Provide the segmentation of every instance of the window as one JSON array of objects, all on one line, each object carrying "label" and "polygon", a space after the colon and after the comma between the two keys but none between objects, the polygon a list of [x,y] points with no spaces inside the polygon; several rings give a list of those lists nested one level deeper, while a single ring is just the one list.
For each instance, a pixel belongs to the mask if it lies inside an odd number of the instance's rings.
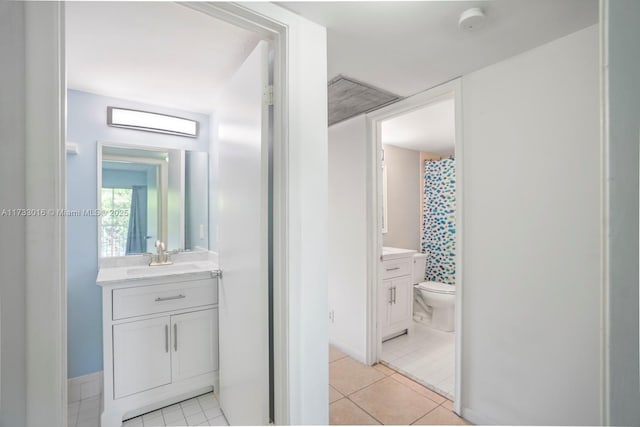
[{"label": "window", "polygon": [[126,252],[127,239],[129,219],[129,215],[114,215],[111,213],[116,212],[130,211],[131,207],[132,192],[132,188],[102,188],[101,197],[101,209],[103,213],[101,224],[102,229],[101,232],[102,239],[100,257],[124,256]]}]

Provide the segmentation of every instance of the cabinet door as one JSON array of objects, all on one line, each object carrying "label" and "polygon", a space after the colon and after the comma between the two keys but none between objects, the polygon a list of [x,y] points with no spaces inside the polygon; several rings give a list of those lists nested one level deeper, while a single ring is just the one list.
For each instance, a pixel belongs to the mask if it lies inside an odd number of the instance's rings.
[{"label": "cabinet door", "polygon": [[167,384],[171,382],[171,357],[169,345],[169,316],[114,325],[113,332],[114,398],[119,398]]},{"label": "cabinet door", "polygon": [[390,318],[389,317],[391,305],[392,297],[392,280],[383,280],[379,289],[378,310],[378,323],[381,330],[381,336],[384,337],[389,333]]},{"label": "cabinet door", "polygon": [[218,366],[218,331],[217,322],[218,312],[216,308],[171,316],[171,339],[172,362],[171,369],[173,382],[216,370]]},{"label": "cabinet door", "polygon": [[412,289],[411,278],[407,276],[399,278],[393,280],[392,285],[392,300],[393,302],[390,307],[389,314],[389,323],[392,325],[399,322],[405,322],[412,317],[412,296],[413,298]]}]

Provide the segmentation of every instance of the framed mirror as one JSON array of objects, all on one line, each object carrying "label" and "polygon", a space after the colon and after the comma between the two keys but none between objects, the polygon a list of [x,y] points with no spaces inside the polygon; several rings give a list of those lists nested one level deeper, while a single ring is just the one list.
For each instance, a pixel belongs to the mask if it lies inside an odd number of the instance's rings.
[{"label": "framed mirror", "polygon": [[159,240],[165,243],[166,249],[172,251],[197,250],[209,250],[208,231],[209,220],[208,153],[153,147],[143,147],[106,143],[98,143],[98,207],[101,212],[98,222],[99,258],[132,255],[155,252],[155,242]]}]

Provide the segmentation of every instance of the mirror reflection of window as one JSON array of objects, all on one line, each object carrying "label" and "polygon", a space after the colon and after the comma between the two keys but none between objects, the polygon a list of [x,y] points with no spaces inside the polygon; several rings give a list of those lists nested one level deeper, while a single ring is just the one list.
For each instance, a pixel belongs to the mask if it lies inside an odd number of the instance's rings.
[{"label": "mirror reflection of window", "polygon": [[126,241],[128,229],[129,215],[115,215],[109,214],[117,211],[130,212],[131,206],[131,197],[132,189],[128,188],[102,188],[101,199],[101,205],[103,210],[108,213],[102,217],[102,230],[101,257],[124,256],[126,249]]}]

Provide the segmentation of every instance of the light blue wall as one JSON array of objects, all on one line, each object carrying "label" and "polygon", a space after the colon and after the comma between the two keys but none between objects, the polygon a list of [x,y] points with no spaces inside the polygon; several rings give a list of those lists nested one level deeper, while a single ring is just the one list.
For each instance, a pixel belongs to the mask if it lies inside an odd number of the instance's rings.
[{"label": "light blue wall", "polygon": [[[78,144],[78,155],[67,155],[67,209],[95,209],[97,205],[97,142],[121,143],[189,150],[209,151],[209,115],[192,113],[96,95],[80,91],[68,90],[67,119],[67,140]],[[67,224],[68,328],[68,374],[70,378],[102,370],[102,311],[101,290],[95,283],[98,267],[97,217],[74,216],[68,217]],[[200,124],[200,135],[197,139],[110,127],[106,125],[106,106],[114,106],[158,112],[198,120]]]}]

